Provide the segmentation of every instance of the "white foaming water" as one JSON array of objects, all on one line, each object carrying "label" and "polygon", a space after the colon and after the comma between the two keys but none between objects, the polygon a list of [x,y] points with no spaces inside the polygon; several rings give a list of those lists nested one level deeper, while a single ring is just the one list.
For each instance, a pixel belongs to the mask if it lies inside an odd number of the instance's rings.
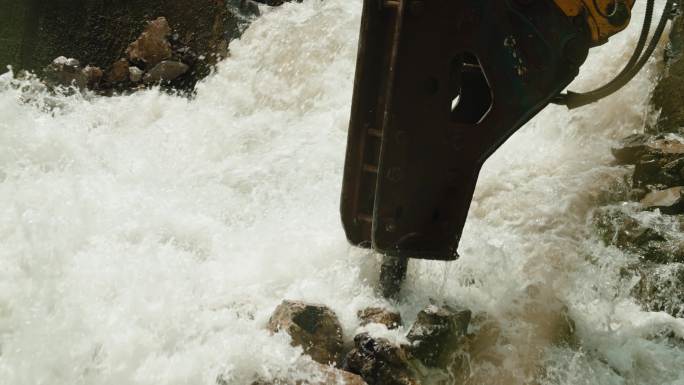
[{"label": "white foaming water", "polygon": [[[284,298],[325,303],[339,314],[348,342],[358,329],[357,309],[385,303],[373,293],[378,268],[377,257],[347,246],[337,213],[361,4],[359,0],[308,1],[298,5],[288,4],[259,18],[231,48],[232,56],[201,86],[194,101],[152,91],[114,98],[51,97],[5,75],[0,78],[0,296],[0,385],[57,384],[214,384],[220,375],[227,384],[248,384],[257,378],[307,378],[312,363],[282,335],[269,336],[264,327],[272,310]],[[412,262],[401,310],[408,324],[431,299],[458,303],[498,320],[502,336],[471,356],[470,384],[684,384],[684,351],[647,337],[666,325],[681,335],[682,322],[665,315],[640,311],[619,279],[619,268],[636,258],[600,244],[589,222],[597,197],[625,172],[609,165],[612,141],[642,128],[656,66],[651,65],[628,87],[609,99],[575,112],[551,106],[515,136],[485,165],[461,246],[462,258],[456,263]],[[636,24],[592,54],[576,87],[589,89],[614,74],[627,57],[640,27]],[[562,305],[576,322],[578,344],[564,347],[553,338]],[[47,102],[62,106],[47,113],[43,107]],[[401,340],[402,330],[383,334]]]}]

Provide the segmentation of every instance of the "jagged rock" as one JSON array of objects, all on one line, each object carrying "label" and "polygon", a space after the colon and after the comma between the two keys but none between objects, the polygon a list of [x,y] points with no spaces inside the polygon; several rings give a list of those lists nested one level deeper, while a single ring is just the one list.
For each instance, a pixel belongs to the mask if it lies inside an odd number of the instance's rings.
[{"label": "jagged rock", "polygon": [[409,362],[406,354],[403,349],[382,338],[373,338],[367,333],[363,333],[354,338],[355,347],[347,355],[344,362],[343,367],[346,370],[359,375],[370,385],[418,385],[418,381],[414,377],[410,369]]},{"label": "jagged rock", "polygon": [[160,17],[149,23],[145,30],[136,41],[130,44],[126,51],[126,55],[131,62],[141,62],[146,64],[148,68],[152,68],[164,60],[169,59],[172,54],[171,45],[166,37],[171,34],[171,29],[165,17]]},{"label": "jagged rock", "polygon": [[285,301],[276,308],[269,321],[268,329],[273,333],[285,331],[292,337],[292,346],[301,346],[306,354],[310,355],[315,361],[325,364],[339,362],[343,349],[342,328],[334,312],[325,306],[295,301]]},{"label": "jagged rock", "polygon": [[627,249],[633,247],[637,248],[646,246],[649,242],[665,240],[665,236],[655,229],[644,226],[638,221],[623,210],[619,208],[609,207],[598,209],[595,215],[595,221],[604,240],[607,244],[611,244],[621,248]]},{"label": "jagged rock", "polygon": [[641,200],[641,204],[645,207],[652,209],[659,209],[664,214],[673,215],[680,214],[684,214],[684,187],[680,186],[663,190],[650,192]]},{"label": "jagged rock", "polygon": [[645,260],[660,263],[684,262],[684,244],[681,240],[680,234],[684,223],[676,217],[663,216],[646,220],[639,220],[636,212],[630,213],[634,208],[614,206],[599,208],[595,214],[594,221],[598,231],[605,243],[639,255]]},{"label": "jagged rock", "polygon": [[647,151],[647,147],[652,137],[651,135],[643,134],[633,134],[623,139],[618,146],[611,149],[612,153],[619,164],[635,164]]},{"label": "jagged rock", "polygon": [[275,380],[269,381],[259,380],[251,384],[253,385],[330,385],[334,384],[355,385],[368,385],[359,375],[351,373],[347,371],[340,370],[323,364],[317,364],[321,375],[317,375],[312,379],[295,381],[281,380]]},{"label": "jagged rock", "polygon": [[640,187],[656,186],[673,187],[684,184],[682,169],[678,167],[684,159],[684,157],[674,157],[670,155],[656,155],[650,154],[642,157],[636,164],[633,177],[634,185]]},{"label": "jagged rock", "polygon": [[472,314],[470,310],[445,306],[431,305],[419,313],[417,319],[407,337],[412,344],[411,349],[412,356],[422,361],[426,366],[437,367],[446,367],[451,357],[461,344],[462,337],[466,335]]},{"label": "jagged rock", "polygon": [[684,184],[684,138],[672,134],[668,136],[661,135],[655,136],[644,134],[634,134],[624,139],[619,146],[612,149],[613,154],[619,164],[635,164],[633,179],[634,185],[638,187],[653,185],[663,185],[669,187]]},{"label": "jagged rock", "polygon": [[[159,16],[165,16],[171,29],[178,35],[181,45],[185,45],[198,55],[204,55],[207,59],[192,67],[192,76],[187,76],[172,85],[174,90],[192,91],[196,82],[210,73],[219,56],[230,40],[238,38],[259,12],[252,2],[244,0],[166,0],[160,1],[138,0],[114,1],[110,0],[48,1],[26,1],[0,2],[15,10],[9,13],[0,11],[0,25],[7,27],[0,34],[0,41],[5,42],[0,51],[0,73],[11,63],[16,71],[24,69],[35,71],[41,70],[57,56],[76,57],[84,64],[91,64],[106,70],[116,58],[122,57],[128,47],[147,27],[147,22]],[[108,94],[108,84],[102,84],[102,92]]]},{"label": "jagged rock", "polygon": [[78,88],[85,88],[88,82],[87,76],[84,74],[79,61],[76,59],[61,56],[53,60],[53,62],[45,68],[44,72],[46,76],[46,83],[57,86],[74,86]]},{"label": "jagged rock", "polygon": [[104,76],[104,72],[99,67],[93,66],[86,66],[83,70],[83,74],[85,75],[88,88],[92,90],[97,89]]},{"label": "jagged rock", "polygon": [[357,316],[361,321],[361,327],[373,323],[377,323],[385,325],[389,329],[395,329],[402,325],[401,315],[397,312],[393,312],[389,310],[382,308],[370,307],[372,308],[367,308],[358,312]]},{"label": "jagged rock", "polygon": [[646,264],[636,267],[636,272],[639,277],[639,283],[633,288],[633,293],[639,302],[649,311],[663,311],[668,313],[675,317],[684,317],[684,264],[678,263],[672,263],[663,265],[655,264]]},{"label": "jagged rock", "polygon": [[142,80],[144,73],[144,71],[135,66],[130,66],[129,69],[129,80],[133,83],[138,83]]},{"label": "jagged rock", "polygon": [[143,81],[147,84],[154,83],[161,81],[172,81],[184,74],[189,70],[189,66],[181,62],[166,60],[158,64],[154,67],[143,77]]},{"label": "jagged rock", "polygon": [[127,81],[129,78],[129,62],[125,59],[120,59],[113,63],[109,71],[106,76],[106,81],[113,84]]}]

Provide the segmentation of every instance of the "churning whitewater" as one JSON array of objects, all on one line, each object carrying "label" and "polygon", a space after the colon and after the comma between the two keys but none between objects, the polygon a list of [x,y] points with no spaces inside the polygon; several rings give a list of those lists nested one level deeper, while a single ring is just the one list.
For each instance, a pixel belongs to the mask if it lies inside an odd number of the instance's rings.
[{"label": "churning whitewater", "polygon": [[[266,12],[231,47],[231,54],[200,87],[192,101],[153,90],[113,98],[50,95],[33,82],[13,80],[10,72],[0,78],[0,385],[102,385],[217,384],[249,384],[258,378],[307,378],[314,365],[285,335],[270,336],[264,328],[273,309],[285,298],[328,304],[340,317],[347,342],[358,332],[357,310],[385,302],[373,292],[379,270],[377,255],[347,245],[339,220],[338,207],[361,7],[361,0],[308,0]],[[430,300],[454,302],[497,320],[503,337],[476,346],[466,384],[684,384],[684,349],[650,337],[665,327],[684,337],[684,323],[665,314],[643,312],[630,296],[630,287],[620,279],[620,268],[637,258],[604,245],[594,233],[590,218],[600,196],[625,175],[625,170],[610,165],[610,147],[618,138],[643,129],[657,63],[653,63],[628,87],[609,99],[572,113],[552,105],[517,134],[484,166],[461,245],[461,259],[454,263],[412,261],[400,309],[408,325]],[[627,60],[639,30],[638,22],[592,54],[573,89],[589,89],[605,81]],[[558,315],[564,306],[575,323],[577,343],[558,345],[549,337],[565,320]],[[454,373],[433,376],[434,383],[463,383]],[[403,341],[405,329],[373,332]],[[643,3],[635,11],[635,21],[643,15]]]}]

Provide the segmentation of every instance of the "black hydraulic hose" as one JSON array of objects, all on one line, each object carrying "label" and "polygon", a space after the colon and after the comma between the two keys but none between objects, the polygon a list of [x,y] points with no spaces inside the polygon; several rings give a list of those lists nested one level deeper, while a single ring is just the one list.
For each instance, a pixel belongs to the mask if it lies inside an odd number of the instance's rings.
[{"label": "black hydraulic hose", "polygon": [[607,84],[593,91],[585,93],[575,93],[570,91],[555,98],[552,103],[565,105],[570,109],[577,108],[597,101],[612,94],[621,88],[634,78],[638,72],[642,69],[657,47],[668,21],[672,8],[673,0],[668,0],[664,8],[662,16],[651,40],[642,56],[642,52],[647,39],[652,17],[655,0],[648,0],[644,24],[637,46],[629,62],[617,76],[617,77]]},{"label": "black hydraulic hose", "polygon": [[[652,19],[655,6],[655,0],[648,0],[646,7],[643,24],[639,39],[636,48],[629,61],[616,78],[618,78],[622,76],[629,71],[636,64],[638,60],[641,56],[644,49],[646,45],[652,22]],[[600,88],[604,88],[608,86],[607,84]],[[614,79],[611,83],[615,81]]]}]

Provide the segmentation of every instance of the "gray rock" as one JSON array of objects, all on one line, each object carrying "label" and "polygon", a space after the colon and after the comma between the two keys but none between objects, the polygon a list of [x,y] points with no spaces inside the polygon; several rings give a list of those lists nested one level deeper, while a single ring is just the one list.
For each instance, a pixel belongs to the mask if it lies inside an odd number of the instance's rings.
[{"label": "gray rock", "polygon": [[340,360],[343,349],[342,328],[334,312],[325,306],[295,301],[285,301],[276,308],[269,321],[268,328],[272,333],[284,331],[292,337],[292,346],[301,346],[306,354],[310,355],[315,361],[323,364],[336,363]]},{"label": "gray rock", "polygon": [[73,86],[82,89],[86,87],[88,82],[87,76],[84,74],[79,61],[75,59],[62,56],[60,56],[44,69],[47,83],[56,86]]},{"label": "gray rock", "polygon": [[684,214],[684,187],[678,186],[679,187],[674,187],[664,190],[650,192],[639,202],[645,207],[651,209],[659,209],[664,214],[673,215],[680,214]]},{"label": "gray rock", "polygon": [[397,312],[393,312],[387,309],[373,307],[367,308],[358,312],[357,316],[361,321],[361,327],[373,323],[377,323],[385,325],[389,329],[395,329],[402,325],[401,315]]},{"label": "gray rock", "polygon": [[411,349],[412,356],[423,362],[426,366],[435,367],[446,367],[452,356],[464,342],[463,338],[467,333],[472,314],[470,310],[445,306],[431,305],[419,313],[417,319],[407,337],[412,344]]},{"label": "gray rock", "polygon": [[343,367],[346,370],[359,375],[370,385],[417,385],[418,383],[410,369],[408,357],[402,348],[394,345],[386,339],[380,338],[374,338],[366,333],[362,333],[354,338],[355,347],[347,355],[344,362]]},{"label": "gray rock", "polygon": [[129,80],[133,83],[138,83],[142,80],[144,73],[144,71],[135,66],[130,66],[129,69]]},{"label": "gray rock", "polygon": [[147,84],[154,83],[161,81],[171,81],[186,73],[189,69],[189,66],[181,62],[167,60],[158,64],[153,68],[143,77],[143,81]]},{"label": "gray rock", "polygon": [[126,54],[129,60],[133,62],[142,62],[146,64],[147,68],[151,68],[164,60],[169,59],[172,54],[172,50],[171,45],[167,39],[171,32],[171,29],[165,17],[160,17],[149,23],[145,30],[136,41],[130,44],[126,50]]},{"label": "gray rock", "polygon": [[[668,136],[658,136],[643,140],[640,144],[632,148],[634,152],[631,156],[637,157],[634,159],[630,158],[630,163],[635,165],[635,169],[633,177],[634,186],[639,187],[653,185],[662,185],[668,187],[672,187],[680,185],[684,185],[684,138],[672,134]],[[627,149],[623,149],[625,152],[631,147],[627,147]]]}]

